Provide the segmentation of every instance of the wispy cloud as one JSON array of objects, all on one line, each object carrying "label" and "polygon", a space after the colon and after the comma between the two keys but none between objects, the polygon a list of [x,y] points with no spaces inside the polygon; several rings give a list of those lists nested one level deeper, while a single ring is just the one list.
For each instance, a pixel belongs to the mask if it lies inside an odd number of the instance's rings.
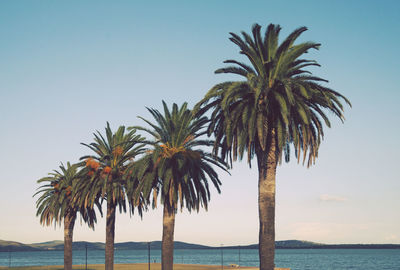
[{"label": "wispy cloud", "polygon": [[326,194],[323,194],[319,196],[319,200],[321,201],[328,202],[343,202],[348,200],[347,198],[339,196]]}]

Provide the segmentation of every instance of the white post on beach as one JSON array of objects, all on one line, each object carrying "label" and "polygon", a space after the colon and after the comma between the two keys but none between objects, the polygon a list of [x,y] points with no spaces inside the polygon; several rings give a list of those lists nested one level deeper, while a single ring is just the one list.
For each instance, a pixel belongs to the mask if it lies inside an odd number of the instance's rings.
[{"label": "white post on beach", "polygon": [[238,264],[239,268],[241,263],[240,262],[240,254],[241,256],[240,252],[241,252],[240,248],[241,248],[239,244],[238,249],[239,247],[238,252],[239,257],[238,262]]}]

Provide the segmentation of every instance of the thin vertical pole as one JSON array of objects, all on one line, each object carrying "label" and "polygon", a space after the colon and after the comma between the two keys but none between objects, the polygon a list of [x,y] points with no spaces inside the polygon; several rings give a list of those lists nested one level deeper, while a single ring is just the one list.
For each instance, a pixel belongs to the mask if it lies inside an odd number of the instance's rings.
[{"label": "thin vertical pole", "polygon": [[221,269],[223,269],[223,244],[221,244]]},{"label": "thin vertical pole", "polygon": [[240,251],[241,253],[240,246],[239,244],[239,259],[238,264],[240,268],[240,258],[241,254]]},{"label": "thin vertical pole", "polygon": [[85,244],[85,252],[86,250],[85,255],[85,269],[87,270],[87,244]]},{"label": "thin vertical pole", "polygon": [[150,242],[148,242],[148,270],[150,270]]}]

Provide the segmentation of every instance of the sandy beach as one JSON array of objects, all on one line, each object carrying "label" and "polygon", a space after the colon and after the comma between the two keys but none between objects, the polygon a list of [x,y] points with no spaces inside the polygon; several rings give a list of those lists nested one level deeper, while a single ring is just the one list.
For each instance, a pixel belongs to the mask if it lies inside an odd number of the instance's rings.
[{"label": "sandy beach", "polygon": [[[218,265],[207,265],[185,264],[174,264],[174,270],[220,270],[222,266]],[[115,264],[114,269],[117,270],[148,270],[148,263],[142,263],[140,264]],[[62,270],[64,266],[60,265],[55,266],[38,266],[16,267],[12,267],[12,269],[19,270]],[[92,265],[88,265],[88,270],[104,270],[104,265],[94,264],[90,264]],[[242,267],[238,268],[234,267],[224,266],[224,269],[238,269],[255,270],[259,269],[256,267]],[[151,270],[161,270],[161,263],[153,263],[149,266]],[[72,269],[85,269],[85,265],[74,265]],[[289,268],[275,268],[275,270],[289,270]],[[0,269],[8,269],[8,267],[1,267],[0,265]]]}]

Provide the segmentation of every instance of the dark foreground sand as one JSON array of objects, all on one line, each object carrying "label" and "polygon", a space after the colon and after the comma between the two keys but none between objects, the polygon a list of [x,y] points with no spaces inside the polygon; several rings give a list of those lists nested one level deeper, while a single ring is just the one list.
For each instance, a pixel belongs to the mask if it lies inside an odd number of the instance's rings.
[{"label": "dark foreground sand", "polygon": [[[220,270],[222,266],[210,265],[201,265],[179,264],[174,264],[174,270]],[[148,263],[142,263],[140,264],[115,264],[114,269],[117,270],[148,270]],[[31,266],[27,267],[13,267],[10,269],[17,270],[63,270],[63,266]],[[258,270],[258,268],[254,267],[242,267],[238,268],[226,266],[223,268],[227,270],[234,269]],[[104,265],[88,265],[88,270],[104,270]],[[161,270],[161,263],[151,263],[150,268],[152,270]],[[85,265],[74,265],[72,269],[85,269]],[[277,270],[289,270],[289,268],[274,268]],[[8,269],[8,267],[1,267],[0,265],[0,269]]]}]

